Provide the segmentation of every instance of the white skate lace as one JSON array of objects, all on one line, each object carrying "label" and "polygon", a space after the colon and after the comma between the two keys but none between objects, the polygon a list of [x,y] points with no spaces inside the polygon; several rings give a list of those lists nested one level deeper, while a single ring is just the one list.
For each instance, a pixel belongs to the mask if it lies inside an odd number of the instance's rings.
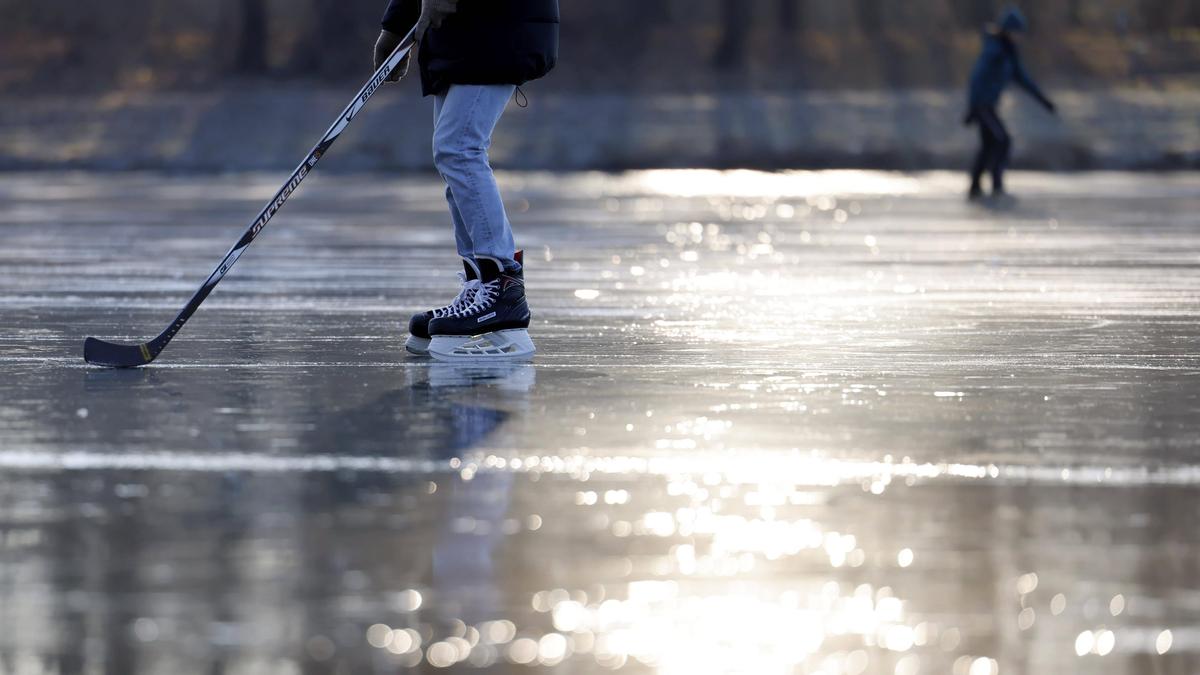
[{"label": "white skate lace", "polygon": [[445,316],[453,318],[460,318],[488,310],[499,296],[501,283],[499,278],[479,285],[475,293],[473,302],[464,307],[460,307]]},{"label": "white skate lace", "polygon": [[455,312],[459,312],[473,304],[482,282],[477,279],[468,280],[465,273],[460,272],[458,275],[460,281],[463,285],[457,297],[450,304],[433,310],[434,318],[441,318],[454,315]]}]

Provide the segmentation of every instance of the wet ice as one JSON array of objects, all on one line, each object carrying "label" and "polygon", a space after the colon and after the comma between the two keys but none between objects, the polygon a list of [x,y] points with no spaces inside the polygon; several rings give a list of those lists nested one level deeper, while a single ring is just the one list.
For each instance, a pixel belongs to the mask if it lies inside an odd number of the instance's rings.
[{"label": "wet ice", "polygon": [[279,216],[153,368],[126,373],[84,368],[78,350],[85,334],[135,342],[161,330],[271,192],[276,176],[10,175],[0,187],[0,310],[5,328],[0,341],[0,673],[74,672],[102,664],[119,671],[390,672],[404,666],[560,668],[566,671],[884,673],[1139,672],[1195,669],[1200,617],[1191,603],[1200,401],[1195,346],[1200,306],[1200,185],[1192,175],[1015,175],[1020,203],[990,210],[964,204],[957,175],[848,173],[667,172],[502,176],[527,265],[539,353],[533,365],[463,369],[405,357],[401,346],[406,315],[453,295],[456,265],[434,179],[319,175]]}]

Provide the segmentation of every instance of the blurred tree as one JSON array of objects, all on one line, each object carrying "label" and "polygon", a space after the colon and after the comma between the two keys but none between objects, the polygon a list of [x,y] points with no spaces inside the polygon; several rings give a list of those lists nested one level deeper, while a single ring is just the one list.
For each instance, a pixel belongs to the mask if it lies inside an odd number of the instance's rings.
[{"label": "blurred tree", "polygon": [[1142,11],[1146,21],[1147,27],[1156,32],[1167,32],[1173,29],[1188,26],[1194,26],[1200,23],[1200,3],[1195,0],[1142,0],[1143,7]]},{"label": "blurred tree", "polygon": [[1148,28],[1154,31],[1162,31],[1170,28],[1171,18],[1171,0],[1146,0],[1143,4],[1142,13]]},{"label": "blurred tree", "polygon": [[1085,22],[1084,0],[1068,0],[1067,19],[1070,26],[1074,28],[1079,28],[1084,26]]},{"label": "blurred tree", "polygon": [[[378,23],[365,24],[361,19],[374,11],[382,15],[386,2],[355,2],[348,0],[312,0],[313,22],[305,33],[290,65],[292,69],[325,76],[338,75],[363,69],[370,51],[369,46],[378,30]],[[321,49],[320,45],[333,43],[341,48]],[[362,11],[349,11],[360,7]]]},{"label": "blurred tree", "polygon": [[728,69],[745,67],[747,59],[747,41],[752,21],[751,7],[747,0],[720,0],[720,26],[722,38],[712,60],[715,67]]},{"label": "blurred tree", "polygon": [[[615,87],[702,91],[724,87],[867,87],[958,86],[978,48],[977,31],[1011,0],[665,0],[632,3],[607,0],[562,0],[562,68],[547,87],[606,90]],[[229,76],[338,79],[360,76],[370,65],[370,48],[386,0],[126,0],[108,4],[61,0],[0,0],[0,89],[36,88],[87,89],[210,86]],[[1028,43],[1030,61],[1043,63],[1048,78],[1110,85],[1125,73],[1114,65],[1135,59],[1140,78],[1156,74],[1193,80],[1200,69],[1200,43],[1186,30],[1200,23],[1200,0],[1015,0],[1028,11],[1037,34]],[[1082,29],[1095,33],[1088,49],[1074,49],[1055,38],[1060,31]]]},{"label": "blurred tree", "polygon": [[951,7],[959,26],[974,29],[979,27],[995,18],[996,10],[995,3],[991,0],[950,0]]},{"label": "blurred tree", "polygon": [[801,22],[800,9],[798,6],[798,0],[778,0],[777,9],[778,27],[781,32],[789,33],[795,33],[800,27]]},{"label": "blurred tree", "polygon": [[647,23],[654,24],[662,24],[671,22],[674,17],[674,13],[670,4],[665,2],[654,2],[645,7],[643,14]]},{"label": "blurred tree", "polygon": [[262,74],[268,70],[268,33],[266,0],[239,0],[239,13],[240,25],[234,67],[235,71],[242,74]]},{"label": "blurred tree", "polygon": [[857,15],[858,26],[861,31],[869,35],[874,35],[880,33],[883,27],[882,14],[883,8],[878,0],[856,0],[856,4],[855,8]]}]

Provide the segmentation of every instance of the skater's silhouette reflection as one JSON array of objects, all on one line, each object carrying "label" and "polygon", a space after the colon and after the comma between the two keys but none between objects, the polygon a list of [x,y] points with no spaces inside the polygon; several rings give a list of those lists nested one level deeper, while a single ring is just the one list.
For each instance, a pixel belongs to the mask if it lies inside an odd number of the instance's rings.
[{"label": "skater's silhouette reflection", "polygon": [[408,386],[388,391],[362,404],[326,411],[301,441],[301,446],[312,451],[362,455],[370,454],[447,460],[475,447],[501,427],[512,414],[513,406],[520,403],[511,394],[530,391],[534,382],[535,372],[531,364],[477,366],[437,363],[428,368],[408,372]]},{"label": "skater's silhouette reflection", "polygon": [[[414,485],[401,486],[396,476],[364,474],[342,484],[326,485],[325,495],[336,503],[349,506],[362,500],[364,492],[405,494],[414,517],[432,537],[413,547],[413,533],[404,528],[363,548],[378,552],[364,568],[392,563],[396,568],[374,575],[385,582],[375,589],[382,596],[418,587],[430,612],[422,618],[442,632],[457,621],[472,624],[504,617],[505,586],[497,571],[498,549],[507,535],[515,476],[511,471],[479,472],[466,479],[434,479],[435,492],[414,494]],[[469,462],[471,449],[493,439],[505,422],[527,405],[527,395],[534,387],[536,372],[531,364],[473,366],[440,363],[408,372],[409,386],[387,392],[359,406],[332,412],[307,444],[315,449],[354,438],[354,446],[340,450],[356,454],[385,453],[444,460],[460,456]],[[321,503],[318,512],[343,511],[332,503]],[[323,556],[313,554],[314,565]]]}]

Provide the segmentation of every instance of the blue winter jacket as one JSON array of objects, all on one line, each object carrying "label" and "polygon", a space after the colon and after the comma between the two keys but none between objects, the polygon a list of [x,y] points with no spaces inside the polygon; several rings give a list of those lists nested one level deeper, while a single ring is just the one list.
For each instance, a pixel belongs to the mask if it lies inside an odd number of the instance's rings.
[{"label": "blue winter jacket", "polygon": [[1006,34],[989,31],[984,31],[982,51],[972,71],[969,89],[969,105],[972,110],[995,107],[1009,82],[1014,81],[1048,109],[1053,110],[1054,106],[1030,76],[1023,65],[1015,44]]}]

